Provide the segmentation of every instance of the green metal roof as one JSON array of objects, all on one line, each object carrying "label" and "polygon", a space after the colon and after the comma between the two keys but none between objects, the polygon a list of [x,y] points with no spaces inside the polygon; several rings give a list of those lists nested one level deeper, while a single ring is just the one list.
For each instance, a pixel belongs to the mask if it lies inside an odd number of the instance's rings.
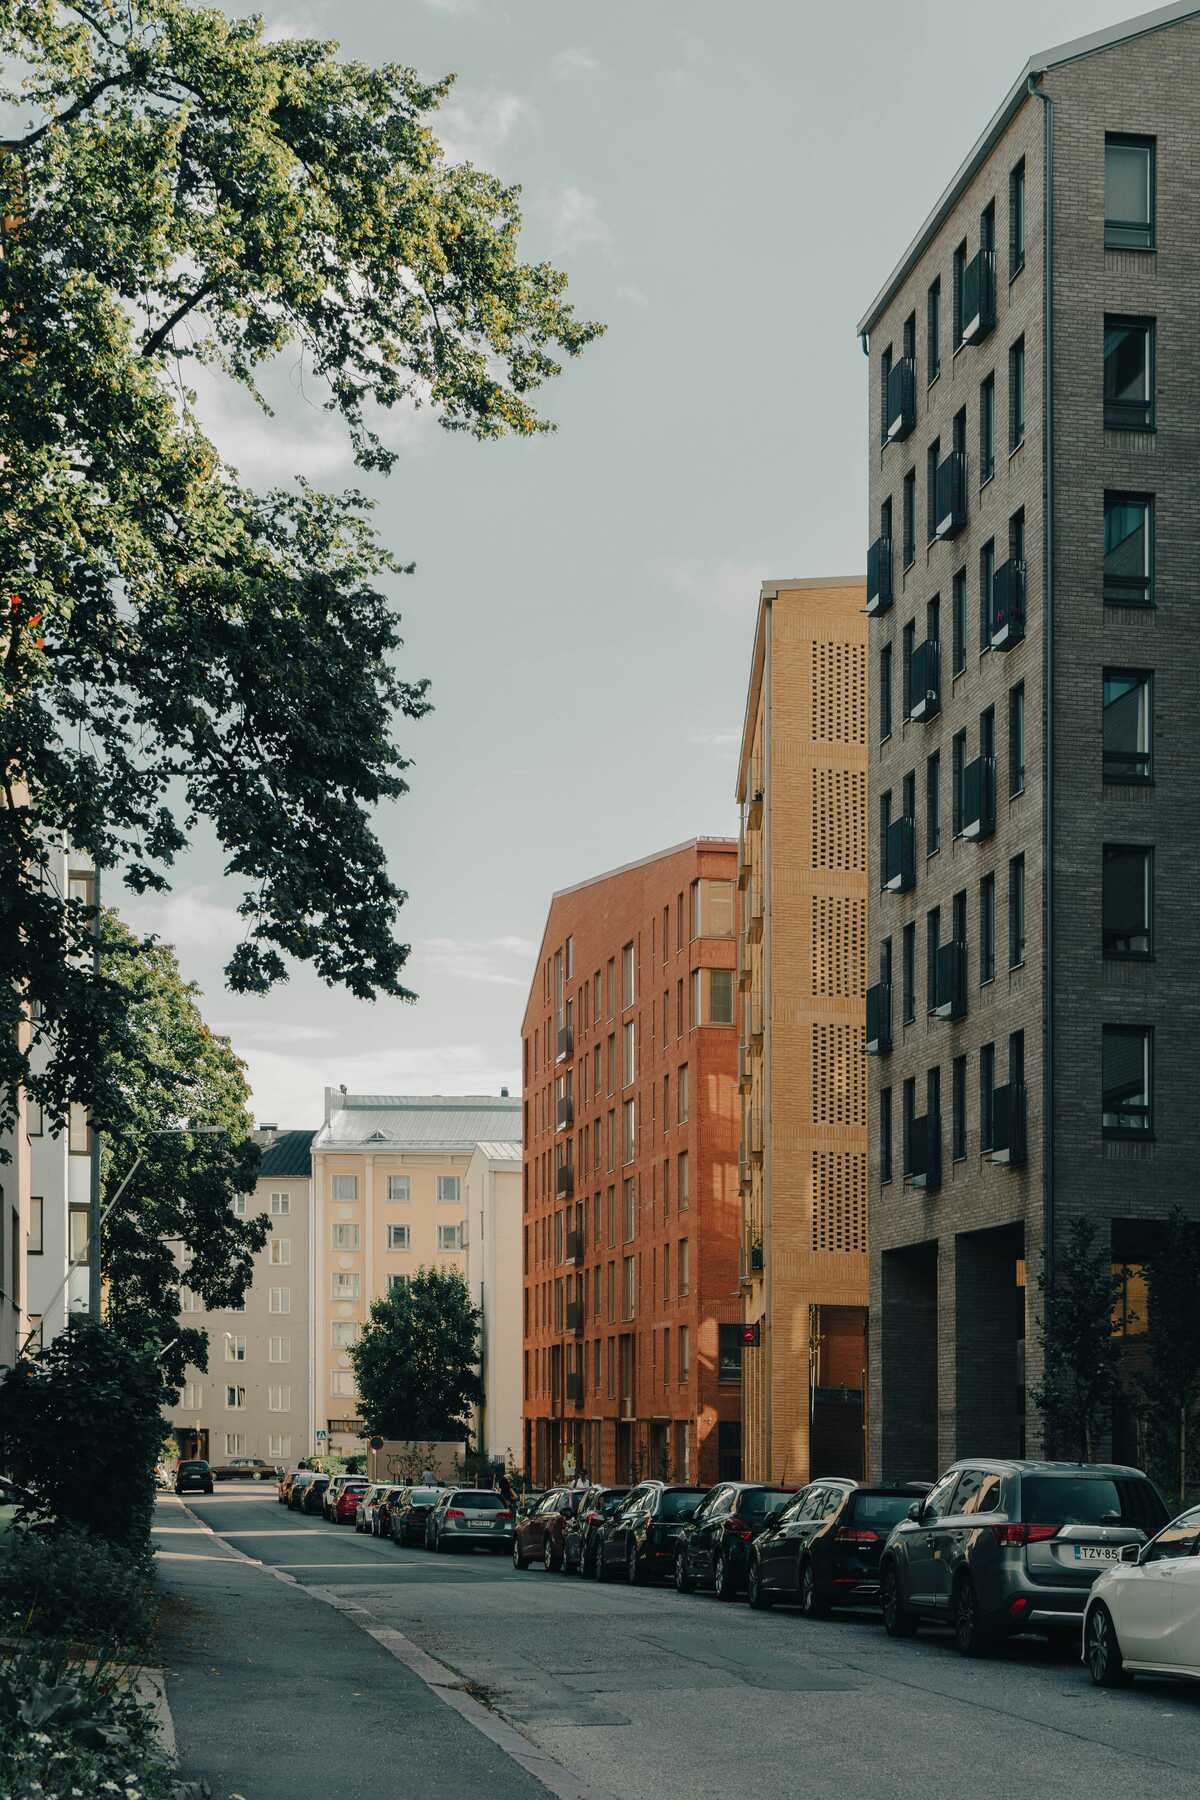
[{"label": "green metal roof", "polygon": [[316,1133],[312,1130],[294,1130],[281,1133],[274,1143],[263,1152],[258,1177],[310,1177],[312,1172],[311,1157],[311,1144]]}]

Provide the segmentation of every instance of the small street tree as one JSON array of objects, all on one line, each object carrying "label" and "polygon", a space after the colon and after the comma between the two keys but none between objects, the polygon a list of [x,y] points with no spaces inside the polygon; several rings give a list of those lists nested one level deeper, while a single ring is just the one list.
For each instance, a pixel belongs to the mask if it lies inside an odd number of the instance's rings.
[{"label": "small street tree", "polygon": [[1048,1452],[1084,1461],[1094,1460],[1095,1449],[1110,1418],[1119,1375],[1119,1350],[1113,1331],[1114,1312],[1121,1294],[1120,1277],[1113,1272],[1110,1246],[1091,1219],[1077,1218],[1068,1225],[1055,1257],[1053,1280],[1048,1282],[1044,1272],[1038,1277],[1043,1309],[1038,1331],[1043,1351],[1043,1384],[1032,1393],[1042,1417]]},{"label": "small street tree", "polygon": [[1162,1235],[1145,1265],[1147,1325],[1146,1360],[1134,1381],[1151,1468],[1182,1507],[1186,1502],[1195,1460],[1195,1443],[1200,1430],[1200,1230],[1177,1206],[1168,1216]]},{"label": "small street tree", "polygon": [[421,1269],[406,1283],[371,1303],[370,1320],[350,1354],[359,1393],[359,1411],[366,1432],[393,1439],[445,1441],[469,1436],[471,1408],[483,1400],[483,1387],[478,1373],[480,1312],[472,1306],[464,1278],[456,1271]]}]

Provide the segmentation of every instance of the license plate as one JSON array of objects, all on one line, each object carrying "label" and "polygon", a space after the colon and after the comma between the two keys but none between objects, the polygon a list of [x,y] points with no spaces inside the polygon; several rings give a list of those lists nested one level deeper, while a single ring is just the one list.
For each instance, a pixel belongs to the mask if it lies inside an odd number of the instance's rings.
[{"label": "license plate", "polygon": [[1076,1544],[1074,1548],[1075,1560],[1079,1562],[1089,1562],[1112,1563],[1119,1560],[1120,1550],[1118,1546],[1097,1546]]}]

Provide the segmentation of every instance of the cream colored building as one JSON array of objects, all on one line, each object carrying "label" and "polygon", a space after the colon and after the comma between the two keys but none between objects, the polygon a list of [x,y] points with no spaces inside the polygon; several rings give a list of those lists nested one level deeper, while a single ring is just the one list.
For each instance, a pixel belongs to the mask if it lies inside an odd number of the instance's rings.
[{"label": "cream colored building", "polygon": [[758,1340],[743,1347],[743,1476],[800,1484],[821,1473],[861,1474],[863,1468],[866,1329],[868,1295],[864,1009],[866,902],[865,583],[856,578],[767,582],[761,590],[738,775],[741,816],[739,970],[742,1118],[739,1172],[743,1214],[742,1283],[746,1324],[757,1328]]},{"label": "cream colored building", "polygon": [[242,1216],[269,1215],[271,1235],[255,1258],[253,1278],[241,1308],[207,1312],[185,1285],[180,1324],[205,1330],[209,1340],[208,1370],[188,1369],[182,1393],[169,1418],[182,1457],[197,1456],[219,1465],[243,1455],[287,1465],[315,1449],[311,1330],[314,1257],[311,1158],[312,1130],[283,1132],[266,1125],[255,1136],[264,1150],[255,1195],[241,1197],[237,1205]]},{"label": "cream colored building", "polygon": [[522,1451],[522,1176],[522,1147],[519,1141],[503,1140],[477,1144],[468,1166],[465,1187],[465,1244],[467,1285],[473,1302],[481,1313],[481,1372],[485,1393],[484,1404],[477,1412],[472,1433],[474,1445],[492,1460],[518,1467]]},{"label": "cream colored building", "polygon": [[[521,1099],[501,1096],[389,1096],[352,1094],[343,1089],[326,1089],[324,1123],[313,1144],[315,1224],[315,1405],[320,1447],[335,1453],[360,1453],[364,1448],[357,1417],[357,1397],[349,1353],[368,1317],[371,1302],[424,1266],[467,1271],[464,1235],[468,1171],[478,1144],[521,1143]],[[512,1307],[519,1308],[520,1280],[513,1287]]]}]

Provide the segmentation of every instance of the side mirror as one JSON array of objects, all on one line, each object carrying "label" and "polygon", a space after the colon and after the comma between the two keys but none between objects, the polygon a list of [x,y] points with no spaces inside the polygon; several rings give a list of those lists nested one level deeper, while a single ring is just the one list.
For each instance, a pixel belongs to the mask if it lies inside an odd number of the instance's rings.
[{"label": "side mirror", "polygon": [[907,1512],[907,1516],[908,1520],[915,1523],[919,1523],[922,1515],[923,1503],[919,1501],[915,1501],[910,1506]]},{"label": "side mirror", "polygon": [[1122,1563],[1138,1564],[1141,1553],[1141,1547],[1135,1544],[1128,1544],[1121,1547],[1119,1559]]},{"label": "side mirror", "polygon": [[763,1529],[769,1528],[778,1522],[783,1509],[777,1506],[768,1512],[763,1521]]}]

